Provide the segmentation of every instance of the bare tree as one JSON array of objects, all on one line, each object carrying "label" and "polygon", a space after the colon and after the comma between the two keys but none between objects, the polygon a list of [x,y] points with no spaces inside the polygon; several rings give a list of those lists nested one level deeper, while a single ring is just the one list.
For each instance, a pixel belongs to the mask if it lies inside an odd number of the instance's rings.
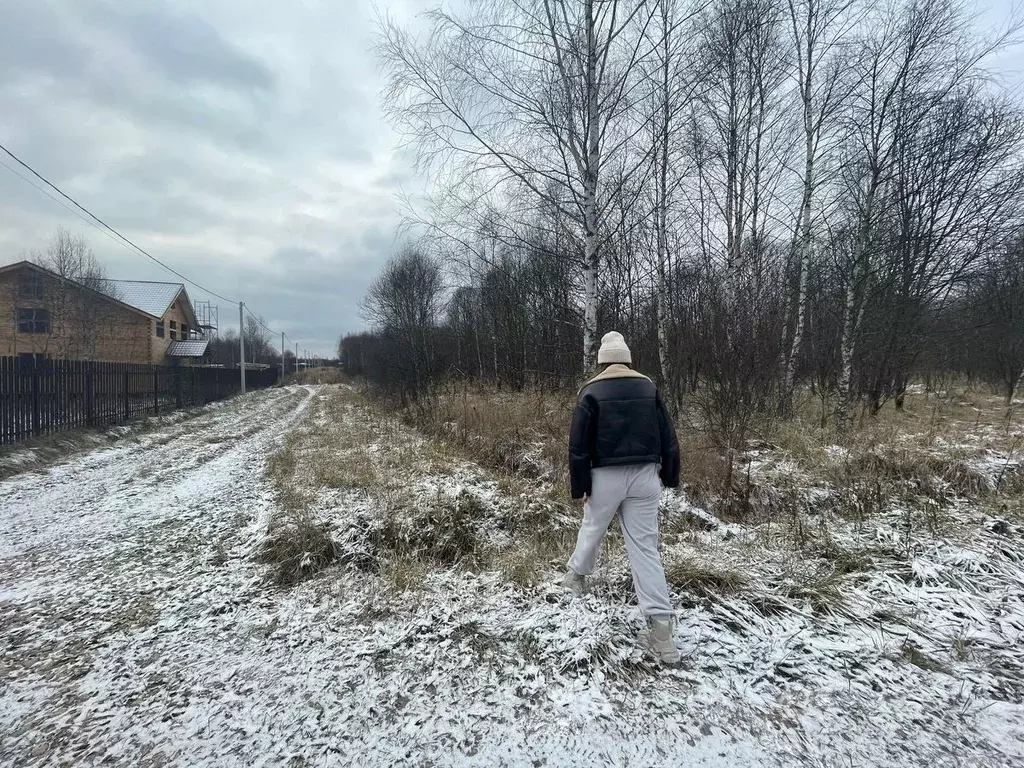
[{"label": "bare tree", "polygon": [[392,349],[390,363],[394,375],[391,383],[397,385],[403,402],[417,399],[426,392],[434,372],[431,341],[438,327],[443,303],[444,282],[441,267],[438,261],[421,250],[409,245],[395,256],[368,290],[363,306],[365,316],[390,342]]},{"label": "bare tree", "polygon": [[86,358],[91,359],[96,356],[98,345],[103,336],[114,332],[115,321],[110,315],[110,307],[104,296],[117,298],[113,284],[108,281],[105,270],[83,237],[73,235],[65,229],[59,229],[44,252],[35,252],[30,256],[34,262],[60,277],[60,281],[46,282],[45,303],[51,314],[51,330],[47,337],[47,347],[53,338],[58,339],[58,348],[44,350],[66,359]]},{"label": "bare tree", "polygon": [[704,83],[703,72],[693,68],[696,60],[688,33],[695,13],[682,10],[679,0],[655,0],[655,21],[649,27],[648,34],[652,41],[650,54],[644,64],[651,87],[651,172],[647,181],[653,192],[650,217],[654,233],[656,288],[656,303],[659,368],[663,385],[670,392],[675,388],[670,349],[672,299],[669,281],[672,271],[670,244],[672,219],[678,212],[676,197],[685,176],[688,164],[684,150],[687,119],[693,97]]},{"label": "bare tree", "polygon": [[255,317],[248,314],[245,321],[245,337],[246,363],[268,364],[278,357],[271,340],[270,332],[266,328],[266,322],[263,316]]},{"label": "bare tree", "polygon": [[[847,0],[709,0],[690,7],[685,0],[478,0],[459,13],[430,12],[430,35],[420,39],[386,22],[379,47],[391,80],[387,106],[437,180],[428,208],[410,218],[423,237],[391,263],[368,294],[366,311],[375,331],[343,339],[344,365],[414,402],[448,371],[465,380],[504,387],[573,385],[592,362],[598,326],[626,332],[638,367],[660,372],[663,384],[688,400],[723,452],[732,457],[760,427],[793,415],[794,392],[805,383],[821,404],[822,419],[849,426],[854,404],[864,399],[876,410],[891,397],[898,406],[912,374],[935,381],[957,370],[1005,385],[1014,375],[1017,293],[994,276],[998,248],[1019,225],[1024,129],[1017,100],[1000,96],[980,65],[1005,37],[984,40],[969,29],[960,0],[901,0],[886,6]],[[969,306],[972,301],[998,303],[999,329],[988,332]],[[1009,363],[996,350],[995,337],[1005,340]],[[453,282],[447,297],[442,264]]]},{"label": "bare tree", "polygon": [[1018,234],[1008,245],[997,249],[989,256],[966,295],[965,316],[973,321],[975,332],[966,336],[970,345],[970,356],[986,378],[1001,388],[1007,406],[1011,405],[1018,386],[1024,373],[1024,237]]},{"label": "bare tree", "polygon": [[635,71],[644,54],[644,32],[654,13],[645,0],[495,0],[474,5],[475,12],[459,16],[438,10],[428,14],[434,29],[425,41],[414,40],[393,22],[384,25],[379,49],[391,80],[387,97],[391,117],[417,145],[424,165],[449,168],[460,183],[472,177],[483,177],[488,187],[512,181],[531,191],[537,200],[558,206],[582,231],[583,251],[580,262],[583,284],[583,354],[585,368],[596,360],[598,288],[601,264],[600,243],[605,230],[605,203],[611,190],[603,188],[603,169],[617,168],[619,180],[629,180],[645,163],[630,152],[632,141],[644,126],[635,124]]},{"label": "bare tree", "polygon": [[789,64],[782,40],[784,16],[776,0],[722,0],[708,10],[701,33],[700,55],[708,61],[707,82],[699,102],[696,127],[706,143],[705,161],[698,164],[701,180],[726,232],[720,255],[724,257],[728,278],[726,287],[728,297],[736,295],[736,283],[748,268],[747,256],[757,258],[763,250],[745,245],[763,242],[768,227],[775,222],[770,207],[777,202],[784,156],[786,105],[782,95]]},{"label": "bare tree", "polygon": [[993,41],[979,41],[971,36],[963,7],[954,0],[912,0],[900,8],[865,17],[870,29],[861,41],[855,67],[859,80],[849,117],[853,138],[852,156],[848,164],[847,190],[854,207],[857,233],[850,256],[842,268],[846,287],[836,417],[840,429],[848,427],[852,417],[853,375],[854,357],[881,250],[880,226],[886,215],[904,136],[929,119],[957,90],[981,79],[980,63],[1006,40],[1009,32]]},{"label": "bare tree", "polygon": [[787,416],[791,409],[798,356],[801,348],[806,320],[808,283],[812,253],[817,192],[821,184],[821,157],[835,148],[830,140],[838,134],[840,112],[845,107],[852,80],[844,77],[845,63],[842,48],[850,31],[853,0],[789,0],[789,15],[795,59],[794,70],[802,114],[803,152],[800,205],[795,239],[796,294],[794,304],[792,329],[785,358],[781,388],[780,411]]},{"label": "bare tree", "polygon": [[900,408],[912,368],[922,348],[930,308],[946,300],[960,284],[967,281],[980,258],[1019,226],[1018,201],[1023,190],[1019,154],[1024,136],[1024,124],[1015,108],[981,95],[976,86],[963,87],[950,94],[925,117],[900,133],[876,265],[866,304],[871,316],[865,320],[869,334],[862,342],[858,383],[874,413],[892,396]]}]

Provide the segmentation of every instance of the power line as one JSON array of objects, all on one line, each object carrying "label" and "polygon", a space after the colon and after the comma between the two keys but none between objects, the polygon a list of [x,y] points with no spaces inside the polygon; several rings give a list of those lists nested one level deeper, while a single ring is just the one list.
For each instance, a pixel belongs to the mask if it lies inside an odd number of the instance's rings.
[{"label": "power line", "polygon": [[[187,277],[152,255],[98,217],[50,181],[0,143],[0,149],[17,163],[63,198],[72,204],[74,208],[69,207],[65,202],[57,198],[0,159],[0,164],[8,170],[61,206],[85,221],[115,242],[128,246],[184,281],[210,295],[232,304],[240,303],[218,293]],[[245,309],[261,327],[269,333],[276,335],[276,332],[269,328],[246,305]]]},{"label": "power line", "polygon": [[113,240],[112,236],[89,219],[41,186],[11,166],[0,158],[0,165],[16,176],[59,205],[69,212],[75,215]]},{"label": "power line", "polygon": [[245,309],[252,318],[265,330],[269,333],[276,335],[281,332],[273,330],[265,325],[263,321],[253,313],[251,309],[246,305]]},{"label": "power line", "polygon": [[47,179],[0,143],[0,149],[16,162],[74,206],[136,251],[186,282],[213,296],[233,304],[239,303],[209,289],[195,281],[188,278],[152,255],[98,217]]},{"label": "power line", "polygon": [[0,165],[48,198],[59,205],[67,211],[74,215],[118,245],[127,248],[123,243],[119,241],[109,232],[98,225],[79,211],[72,207],[26,176],[0,159]]}]

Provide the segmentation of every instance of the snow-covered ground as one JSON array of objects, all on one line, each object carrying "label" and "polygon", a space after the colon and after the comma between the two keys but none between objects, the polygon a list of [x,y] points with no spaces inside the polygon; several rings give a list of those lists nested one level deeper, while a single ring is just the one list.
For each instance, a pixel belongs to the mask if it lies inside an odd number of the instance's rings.
[{"label": "snow-covered ground", "polygon": [[[829,535],[863,561],[834,581],[801,572],[802,560],[787,558],[761,532],[737,526],[673,527],[683,500],[669,499],[666,561],[742,575],[746,587],[736,594],[679,593],[680,640],[688,655],[680,669],[657,669],[642,653],[620,545],[614,539],[591,595],[574,601],[551,585],[515,586],[494,569],[431,568],[408,588],[396,588],[394,575],[336,565],[292,590],[276,589],[253,556],[268,522],[278,511],[276,489],[264,477],[266,458],[292,434],[297,467],[293,479],[315,515],[331,524],[343,545],[401,499],[411,509],[475,499],[481,539],[517,548],[493,520],[538,511],[499,479],[361,406],[338,402],[338,388],[303,387],[261,392],[42,470],[0,481],[0,763],[19,765],[332,765],[971,766],[1024,766],[1024,552],[1018,527],[992,526],[980,510],[953,509],[957,524],[945,538],[903,529],[900,515]],[[381,488],[348,489],[330,480],[324,446],[337,455],[361,451],[371,471],[387,477]],[[303,453],[302,439],[318,434],[317,450]]]}]

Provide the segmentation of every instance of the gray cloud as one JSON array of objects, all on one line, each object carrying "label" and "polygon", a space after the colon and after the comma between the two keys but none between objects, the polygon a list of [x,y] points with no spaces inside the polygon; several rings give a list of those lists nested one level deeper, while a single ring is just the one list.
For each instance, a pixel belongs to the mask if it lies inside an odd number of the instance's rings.
[{"label": "gray cloud", "polygon": [[139,58],[151,62],[154,68],[170,80],[184,84],[197,83],[215,83],[226,87],[264,90],[271,88],[273,77],[269,69],[259,61],[229,46],[213,26],[201,18],[178,11],[164,3],[157,3],[149,7],[128,3],[85,3],[86,13],[129,45]]},{"label": "gray cloud", "polygon": [[[374,15],[369,0],[309,5],[269,4],[255,12],[249,0],[131,0],[0,0],[0,141],[138,244],[220,294],[242,300],[305,347],[323,352],[333,350],[339,332],[360,328],[359,302],[366,287],[393,248],[400,189],[418,183],[377,107],[379,80],[371,52]],[[60,225],[85,235],[113,277],[172,280],[165,272],[123,248],[8,171],[0,167],[0,264],[42,247]],[[408,17],[426,3],[410,0],[393,4],[391,14]],[[237,310],[220,301],[222,326],[236,323]],[[189,287],[194,298],[204,298],[203,291]]]}]

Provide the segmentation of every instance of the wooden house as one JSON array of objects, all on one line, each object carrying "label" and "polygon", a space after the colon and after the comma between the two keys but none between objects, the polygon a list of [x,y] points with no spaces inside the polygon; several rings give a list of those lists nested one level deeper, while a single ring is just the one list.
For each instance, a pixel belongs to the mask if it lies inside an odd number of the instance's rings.
[{"label": "wooden house", "polygon": [[207,346],[185,287],[179,283],[118,280],[100,280],[89,286],[70,280],[31,262],[21,261],[0,268],[0,356],[16,356],[26,361],[49,358],[71,360],[165,364],[186,364],[204,358]]}]

